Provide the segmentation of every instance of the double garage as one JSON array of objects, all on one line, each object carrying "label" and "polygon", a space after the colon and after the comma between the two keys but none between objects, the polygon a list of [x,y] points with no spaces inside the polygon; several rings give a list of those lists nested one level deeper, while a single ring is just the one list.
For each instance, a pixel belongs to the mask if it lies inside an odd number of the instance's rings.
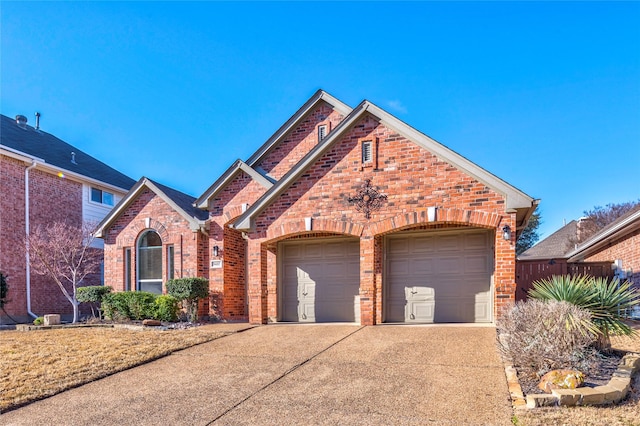
[{"label": "double garage", "polygon": [[[383,241],[383,321],[391,323],[491,323],[493,310],[492,280],[494,265],[493,232],[482,228],[456,229],[451,230],[399,232],[385,237]],[[278,251],[279,267],[279,322],[359,322],[360,314],[359,286],[360,278],[360,247],[358,238],[337,237],[306,239],[280,242]]]}]

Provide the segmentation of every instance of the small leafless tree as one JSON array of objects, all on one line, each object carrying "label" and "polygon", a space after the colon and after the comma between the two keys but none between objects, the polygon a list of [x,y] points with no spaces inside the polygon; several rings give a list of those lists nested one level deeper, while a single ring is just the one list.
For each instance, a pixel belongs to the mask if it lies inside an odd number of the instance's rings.
[{"label": "small leafless tree", "polygon": [[80,227],[61,222],[57,222],[48,226],[38,226],[25,240],[26,247],[30,254],[30,264],[33,272],[39,275],[47,276],[52,279],[73,307],[73,323],[77,322],[79,303],[76,296],[77,289],[88,275],[98,272],[102,257],[102,251],[91,247],[94,237],[92,233],[95,227],[92,223],[85,223]]}]

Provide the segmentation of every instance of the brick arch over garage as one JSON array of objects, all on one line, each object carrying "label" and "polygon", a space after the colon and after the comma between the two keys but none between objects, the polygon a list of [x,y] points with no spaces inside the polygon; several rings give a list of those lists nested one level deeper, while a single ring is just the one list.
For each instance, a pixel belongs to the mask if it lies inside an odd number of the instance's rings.
[{"label": "brick arch over garage", "polygon": [[347,221],[327,219],[319,219],[311,218],[311,222],[309,227],[308,219],[303,218],[294,220],[287,221],[275,226],[270,227],[266,233],[266,242],[270,244],[295,236],[310,233],[320,233],[335,234],[355,237],[360,238],[364,231],[364,225]]},{"label": "brick arch over garage", "polygon": [[128,232],[119,242],[119,246],[123,247],[130,246],[135,246],[136,241],[144,231],[153,230],[159,234],[163,243],[170,241],[170,235],[165,226],[160,222],[155,219],[150,219],[148,227],[145,220],[137,221],[131,226],[132,232]]},{"label": "brick arch over garage", "polygon": [[450,208],[437,208],[436,213],[435,220],[429,221],[428,210],[424,209],[408,213],[400,214],[382,221],[370,225],[371,235],[379,236],[414,227],[424,225],[458,225],[491,229],[495,229],[500,225],[503,220],[503,216],[499,214],[481,211]]}]

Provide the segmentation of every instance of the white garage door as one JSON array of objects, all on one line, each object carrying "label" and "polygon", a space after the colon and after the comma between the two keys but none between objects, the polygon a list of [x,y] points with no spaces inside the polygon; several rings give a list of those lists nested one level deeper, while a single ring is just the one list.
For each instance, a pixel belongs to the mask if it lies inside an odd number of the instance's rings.
[{"label": "white garage door", "polygon": [[333,238],[331,239],[315,239],[281,243],[279,254],[281,259],[280,267],[281,301],[280,321],[311,322],[359,322],[359,240],[350,238]]},{"label": "white garage door", "polygon": [[492,322],[492,302],[491,281],[493,266],[492,233],[485,230],[466,230],[464,231],[420,232],[389,236],[386,241],[387,249],[385,267],[385,322],[437,323],[446,322]]}]

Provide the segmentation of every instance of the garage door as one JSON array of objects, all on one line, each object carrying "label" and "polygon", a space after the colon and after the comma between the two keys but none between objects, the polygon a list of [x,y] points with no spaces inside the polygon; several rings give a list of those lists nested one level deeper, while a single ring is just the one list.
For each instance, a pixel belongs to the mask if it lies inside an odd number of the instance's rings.
[{"label": "garage door", "polygon": [[335,238],[332,239],[316,239],[281,243],[279,252],[281,284],[281,321],[310,322],[359,322],[359,239]]},{"label": "garage door", "polygon": [[428,232],[420,232],[391,236],[386,239],[387,250],[385,276],[385,321],[390,322],[431,323],[436,322],[492,322],[492,305],[491,282],[493,266],[492,233],[484,230],[464,230],[466,231]]}]

